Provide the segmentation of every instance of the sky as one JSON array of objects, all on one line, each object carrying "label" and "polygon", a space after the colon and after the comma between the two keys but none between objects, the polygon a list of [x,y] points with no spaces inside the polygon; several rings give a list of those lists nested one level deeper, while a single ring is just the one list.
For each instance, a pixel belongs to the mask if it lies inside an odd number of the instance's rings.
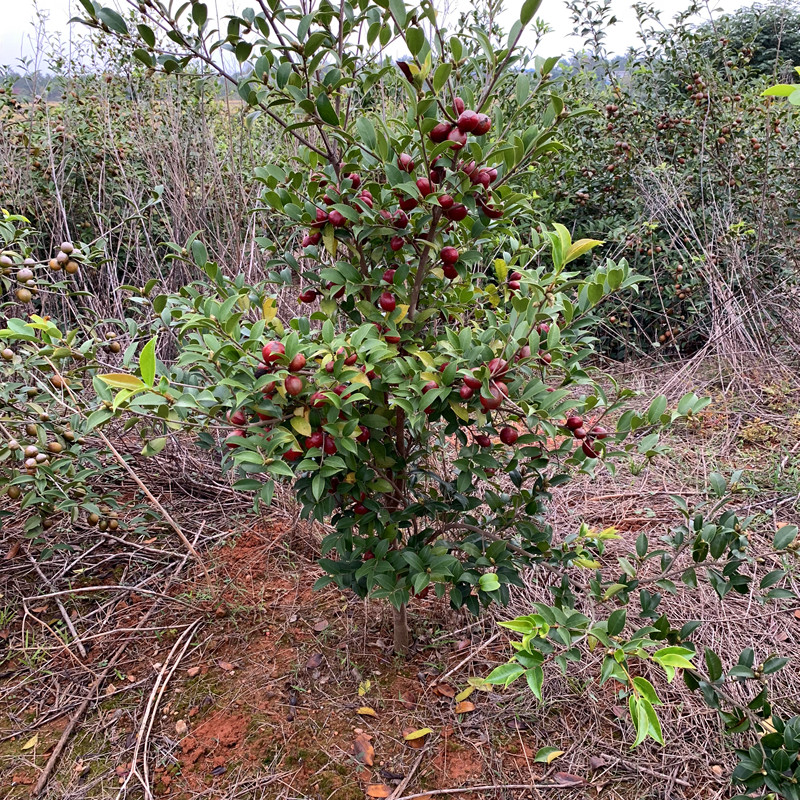
[{"label": "sky", "polygon": [[[77,0],[0,0],[3,7],[0,19],[0,65],[17,66],[19,57],[30,56],[34,51],[35,32],[32,23],[35,18],[37,9],[48,16],[48,29],[60,31],[65,41],[78,25],[68,26],[68,20],[83,10]],[[581,47],[581,40],[571,36],[572,25],[563,0],[543,0],[538,16],[547,22],[554,30],[545,39],[536,53],[546,56],[561,56]],[[632,9],[632,0],[611,0],[613,13],[620,19],[608,32],[607,47],[610,52],[621,53],[635,43],[636,19]],[[688,0],[653,0],[653,4],[662,11],[662,18],[666,21],[688,5]],[[507,30],[518,17],[522,0],[506,0],[503,21]],[[731,11],[741,6],[752,4],[746,0],[708,0],[712,9]],[[234,0],[207,0],[210,9],[216,4],[221,16],[229,11]],[[457,10],[469,7],[472,0],[449,0],[450,8]],[[250,0],[236,0],[236,5],[240,8],[255,4]],[[108,5],[118,5],[122,0],[105,0]]]}]

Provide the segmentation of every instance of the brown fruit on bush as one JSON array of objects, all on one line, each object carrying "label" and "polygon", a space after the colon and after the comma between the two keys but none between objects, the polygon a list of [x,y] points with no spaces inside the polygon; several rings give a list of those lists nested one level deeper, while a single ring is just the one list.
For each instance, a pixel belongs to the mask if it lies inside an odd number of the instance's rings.
[{"label": "brown fruit on bush", "polygon": [[60,251],[66,254],[69,255],[75,250],[73,243],[69,241],[64,241],[60,246]]},{"label": "brown fruit on bush", "polygon": [[76,261],[69,260],[64,267],[65,273],[72,275],[77,273],[79,269],[79,265]]},{"label": "brown fruit on bush", "polygon": [[9,348],[5,348],[0,352],[0,356],[4,360],[9,361],[13,360],[14,356],[14,351]]}]

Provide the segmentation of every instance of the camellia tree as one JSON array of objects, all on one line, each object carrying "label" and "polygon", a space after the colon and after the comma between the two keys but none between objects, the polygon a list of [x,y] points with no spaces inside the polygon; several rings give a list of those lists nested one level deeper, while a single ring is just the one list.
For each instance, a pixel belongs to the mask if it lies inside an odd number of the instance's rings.
[{"label": "camellia tree", "polygon": [[[593,310],[611,293],[633,290],[638,280],[625,263],[607,262],[589,272],[574,265],[600,241],[572,241],[566,227],[534,231],[534,197],[514,191],[514,176],[558,148],[557,126],[570,118],[561,100],[547,91],[555,61],[531,57],[518,43],[540,3],[526,0],[504,46],[497,49],[478,27],[467,40],[448,35],[430,2],[409,8],[400,0],[294,6],[276,0],[228,18],[225,32],[212,29],[204,2],[187,3],[178,10],[155,0],[133,3],[135,20],[84,0],[88,23],[133,44],[135,56],[150,69],[191,76],[212,71],[234,84],[253,115],[267,115],[293,144],[291,153],[258,169],[265,203],[286,226],[281,243],[259,239],[269,258],[270,281],[254,287],[227,275],[197,236],[172,248],[170,258],[194,260],[206,277],[175,296],[152,296],[153,286],[140,292],[142,305],[154,309],[155,328],[168,328],[178,339],[178,357],[173,365],[156,364],[153,345],[139,361],[139,374],[103,374],[94,380],[103,407],[94,422],[122,413],[142,416],[152,450],[163,440],[151,427],[198,426],[203,444],[215,447],[214,428],[228,424],[229,462],[243,474],[235,486],[269,502],[276,480],[290,482],[306,516],[331,524],[323,545],[324,584],[387,600],[395,610],[394,641],[397,653],[408,649],[407,603],[430,590],[475,613],[493,601],[506,602],[523,563],[581,559],[583,538],[558,555],[541,513],[551,487],[568,480],[569,468],[593,469],[600,459],[658,453],[657,428],[703,405],[693,394],[673,413],[659,397],[642,416],[624,408],[633,393],[616,388],[610,397],[584,366],[592,351]],[[309,315],[279,319],[275,292],[296,285]],[[502,111],[492,100],[511,81],[517,102],[513,113]]]}]

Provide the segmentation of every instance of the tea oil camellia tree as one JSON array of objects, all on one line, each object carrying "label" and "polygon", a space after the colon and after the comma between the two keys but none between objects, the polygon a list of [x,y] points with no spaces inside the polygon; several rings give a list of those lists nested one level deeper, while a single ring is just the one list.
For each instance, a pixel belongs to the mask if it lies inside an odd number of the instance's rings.
[{"label": "tea oil camellia tree", "polygon": [[[235,486],[269,502],[276,481],[291,483],[306,516],[331,525],[322,543],[324,584],[389,601],[395,610],[394,642],[397,653],[409,648],[406,608],[411,599],[432,590],[474,613],[493,602],[506,602],[524,564],[581,561],[584,541],[556,546],[541,514],[550,489],[565,481],[571,468],[591,471],[599,461],[620,457],[645,459],[660,452],[657,429],[705,402],[690,394],[673,413],[661,397],[641,416],[625,407],[633,393],[615,387],[610,397],[584,365],[593,347],[594,308],[614,292],[634,290],[639,279],[624,262],[608,261],[592,271],[576,268],[577,260],[601,242],[572,240],[561,224],[539,235],[533,231],[533,197],[513,190],[515,176],[558,148],[557,126],[570,119],[561,100],[547,91],[555,59],[533,58],[518,44],[539,3],[527,0],[503,47],[496,49],[478,27],[466,39],[449,36],[429,3],[408,7],[398,0],[295,6],[276,0],[227,18],[226,31],[213,30],[204,2],[187,3],[177,12],[155,0],[135,3],[136,24],[89,0],[83,0],[88,23],[136,45],[135,56],[156,71],[179,72],[201,67],[234,82],[253,114],[267,114],[294,142],[293,154],[258,169],[265,203],[285,225],[281,242],[259,239],[269,258],[271,283],[257,287],[227,276],[196,234],[185,246],[171,245],[171,258],[193,260],[206,277],[174,296],[140,296],[152,304],[154,328],[167,328],[177,336],[179,357],[146,375],[110,374],[95,382],[101,398],[118,413],[147,413],[150,425],[199,427],[204,446],[217,446],[213,428],[226,426],[225,456],[242,477]],[[277,317],[275,291],[292,287],[310,314],[283,321]],[[512,117],[492,104],[500,88],[512,82],[519,106]],[[404,52],[406,60],[393,62],[386,52]]]}]

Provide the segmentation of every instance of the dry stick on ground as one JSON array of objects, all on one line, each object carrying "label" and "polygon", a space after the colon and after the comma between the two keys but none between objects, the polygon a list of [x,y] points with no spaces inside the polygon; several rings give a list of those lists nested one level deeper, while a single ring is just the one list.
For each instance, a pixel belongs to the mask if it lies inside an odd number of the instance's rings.
[{"label": "dry stick on ground", "polygon": [[502,635],[503,631],[499,631],[474,650],[456,666],[438,678],[437,682],[441,682],[459,670],[476,656],[483,650],[487,648],[490,644]]},{"label": "dry stick on ground", "polygon": [[[549,789],[557,789],[566,790],[578,788],[576,784],[502,784],[473,786],[458,788],[436,789],[413,794],[397,798],[395,800],[417,800],[420,798],[426,798],[439,795],[495,791],[516,790]],[[587,786],[590,784],[583,784]]]},{"label": "dry stick on ground", "polygon": [[[32,795],[37,796],[44,790],[72,734],[80,722],[100,686],[119,660],[134,637],[132,636],[124,641],[112,655],[103,671],[91,685],[82,702],[66,726],[33,790]],[[173,572],[164,588],[165,593],[177,578],[189,556],[188,552]],[[143,628],[159,607],[155,602],[138,623],[137,629]],[[194,545],[190,545],[190,552],[195,552]],[[194,541],[199,537],[199,530]]]},{"label": "dry stick on ground", "polygon": [[413,776],[417,771],[422,761],[425,754],[425,749],[419,755],[415,763],[408,772],[389,797],[388,800],[397,800],[397,799],[405,789]]},{"label": "dry stick on ground", "polygon": [[[190,644],[192,635],[201,621],[199,618],[188,626],[174,644],[161,669],[148,699],[142,721],[136,736],[136,742],[131,759],[131,767],[128,775],[118,791],[117,798],[122,797],[131,779],[135,777],[139,780],[143,788],[145,797],[149,800],[153,797],[149,784],[149,772],[147,758],[147,750],[149,739],[156,713],[166,687]],[[142,747],[142,774],[139,773],[137,761],[140,749]],[[180,647],[180,652],[173,662],[173,657]]]},{"label": "dry stick on ground", "polygon": [[656,778],[673,782],[681,786],[689,788],[693,786],[690,782],[659,772],[638,764],[628,764],[621,760],[611,755],[606,755],[605,758],[608,759],[608,766],[612,767],[617,766],[629,771],[643,773]]}]

